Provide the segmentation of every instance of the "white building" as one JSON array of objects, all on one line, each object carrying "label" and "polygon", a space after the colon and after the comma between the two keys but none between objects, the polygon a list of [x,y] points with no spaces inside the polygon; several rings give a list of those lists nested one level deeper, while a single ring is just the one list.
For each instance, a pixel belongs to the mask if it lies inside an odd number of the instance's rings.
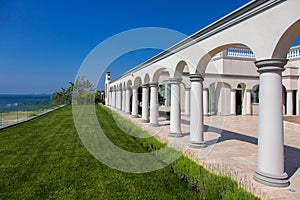
[{"label": "white building", "polygon": [[[258,115],[259,97],[259,74],[254,63],[255,57],[252,51],[248,47],[239,46],[241,47],[229,48],[219,53],[214,57],[211,60],[205,72],[204,81],[203,102],[205,103],[204,108],[204,115]],[[300,87],[299,75],[300,61],[300,46],[296,46],[291,48],[287,56],[289,60],[282,75],[282,88],[283,96],[282,100],[283,104],[283,115],[299,115],[300,111],[299,107],[300,97],[299,93]],[[189,95],[190,84],[188,72],[184,71],[181,84],[181,111],[187,115],[190,113],[189,102],[186,102],[186,95]],[[163,71],[160,76],[159,80],[160,90],[160,94],[164,96],[165,100],[164,105],[169,108],[170,104],[170,98],[171,96],[169,78],[169,74],[167,71]],[[170,89],[167,92],[164,88]]]},{"label": "white building", "polygon": [[[283,112],[288,115],[299,114],[299,90],[300,86],[299,75],[299,47],[290,48],[300,33],[300,0],[253,0],[231,13],[183,40],[159,54],[122,75],[116,79],[105,83],[107,105],[115,107],[129,114],[131,109],[132,117],[138,117],[138,87],[142,86],[143,103],[142,108],[142,121],[149,122],[149,126],[158,126],[158,84],[170,86],[170,92],[166,92],[166,97],[170,97],[166,102],[170,107],[170,137],[181,137],[181,111],[190,116],[190,125],[189,146],[195,148],[203,148],[207,146],[203,136],[204,127],[203,122],[203,116],[210,114],[230,115],[241,114],[250,115],[258,113],[258,166],[254,173],[254,179],[264,184],[279,187],[289,186],[288,176],[284,169]],[[130,95],[132,95],[132,104],[130,104]],[[164,40],[169,39],[164,34]],[[150,103],[148,100],[150,90]]]}]

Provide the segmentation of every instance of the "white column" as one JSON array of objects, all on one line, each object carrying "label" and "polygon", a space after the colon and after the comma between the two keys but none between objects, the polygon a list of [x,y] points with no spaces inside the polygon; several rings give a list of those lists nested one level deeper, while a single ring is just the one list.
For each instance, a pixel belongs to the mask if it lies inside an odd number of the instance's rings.
[{"label": "white column", "polygon": [[[232,89],[231,91],[230,102],[231,102],[230,107],[230,115],[231,115],[235,116],[236,114],[236,89]],[[251,100],[251,92],[250,94],[250,102]]]},{"label": "white column", "polygon": [[115,108],[118,109],[119,103],[118,102],[119,98],[119,94],[118,89],[116,89],[115,94]]},{"label": "white column", "polygon": [[130,114],[130,87],[127,87],[126,90],[126,96],[125,99],[126,97],[125,108],[125,113]]},{"label": "white column", "polygon": [[116,90],[113,90],[113,106],[115,109],[116,105]]},{"label": "white column", "polygon": [[290,116],[293,115],[293,90],[289,90],[285,91],[287,92],[287,99],[286,104],[287,108],[287,112],[286,114]]},{"label": "white column", "polygon": [[113,104],[113,97],[112,99],[113,95],[112,96],[113,93],[111,89],[110,93],[110,97],[109,104],[111,107]]},{"label": "white column", "polygon": [[254,179],[257,181],[267,185],[278,187],[284,187],[289,185],[288,175],[284,171],[284,141],[282,105],[282,71],[284,71],[284,66],[287,62],[287,59],[272,59],[257,61],[255,63],[258,68],[260,84],[258,130],[258,166],[254,174]]},{"label": "white column", "polygon": [[181,114],[180,97],[181,99],[180,92],[180,83],[182,79],[180,78],[172,78],[168,80],[170,80],[171,88],[171,99],[170,118],[170,131],[168,135],[171,137],[181,137],[183,136],[181,132]]},{"label": "white column", "polygon": [[109,94],[109,98],[108,105],[111,106],[112,100],[111,96],[112,98],[112,91],[110,89]]},{"label": "white column", "polygon": [[126,88],[124,87],[122,91],[122,111],[125,112],[126,97]]},{"label": "white column", "polygon": [[246,115],[252,115],[252,110],[251,95],[251,89],[247,89],[246,92],[246,105],[247,103],[246,108]]},{"label": "white column", "polygon": [[150,88],[150,126],[158,126],[158,94],[157,87],[158,89],[158,84],[153,82],[149,84]]},{"label": "white column", "polygon": [[164,96],[165,100],[165,105],[166,107],[169,106],[169,94],[170,90],[169,92],[169,86],[167,82],[165,85],[165,98]]},{"label": "white column", "polygon": [[120,91],[122,90],[118,89],[117,92],[117,109],[120,110],[120,107],[121,103],[120,105],[121,101],[121,97],[120,93],[121,95]]},{"label": "white column", "polygon": [[185,109],[184,107],[185,114],[183,115],[187,116],[190,116],[190,88],[185,88]]},{"label": "white column", "polygon": [[208,116],[208,104],[209,106],[208,101],[208,88],[204,88],[203,91],[203,114],[204,116]]},{"label": "white column", "polygon": [[204,139],[203,128],[203,80],[204,80],[200,74],[192,74],[190,75],[191,87],[191,99],[190,126],[190,138],[189,145],[192,147],[199,148],[203,148],[207,146],[205,143]]},{"label": "white column", "polygon": [[134,85],[133,87],[132,85],[132,116],[133,118],[137,118],[138,116],[138,87]]},{"label": "white column", "polygon": [[122,94],[122,88],[120,88],[119,91],[119,110],[122,110],[122,103],[123,99]]},{"label": "white column", "polygon": [[149,113],[148,109],[149,105],[148,99],[149,97],[148,92],[149,94],[148,84],[144,84],[143,86],[142,84],[142,117],[141,121],[144,123],[148,123],[149,121]]}]

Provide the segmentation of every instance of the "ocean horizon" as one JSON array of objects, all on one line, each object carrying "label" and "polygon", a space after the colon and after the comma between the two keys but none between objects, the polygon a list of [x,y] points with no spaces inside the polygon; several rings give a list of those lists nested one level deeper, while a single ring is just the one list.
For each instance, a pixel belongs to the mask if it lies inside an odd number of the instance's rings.
[{"label": "ocean horizon", "polygon": [[44,108],[50,108],[51,106],[51,94],[0,94],[0,112],[7,112],[21,110],[36,110]]}]

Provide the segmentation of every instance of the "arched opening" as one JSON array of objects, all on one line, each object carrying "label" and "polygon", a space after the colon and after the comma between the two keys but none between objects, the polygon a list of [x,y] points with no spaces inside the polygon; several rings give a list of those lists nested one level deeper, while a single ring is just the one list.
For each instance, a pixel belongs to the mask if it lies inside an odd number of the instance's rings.
[{"label": "arched opening", "polygon": [[142,81],[141,77],[136,77],[134,80],[134,86],[138,87],[137,88],[137,96],[138,94],[137,98],[138,114],[141,115],[142,111],[142,104],[141,106],[142,98],[142,89],[141,84],[142,86]]},{"label": "arched opening", "polygon": [[287,93],[286,88],[283,84],[282,87],[282,105],[283,103],[282,108],[283,114],[284,116],[287,112],[287,102],[286,101],[287,97]]},{"label": "arched opening", "polygon": [[158,83],[159,82],[158,99],[159,105],[167,107],[170,107],[171,97],[171,89],[169,81],[170,75],[168,71],[162,71],[160,74]]},{"label": "arched opening", "polygon": [[257,84],[253,86],[251,92],[251,96],[252,110],[253,108],[252,113],[254,115],[258,115],[259,111],[259,84]]},{"label": "arched opening", "polygon": [[245,87],[244,84],[238,84],[236,92],[236,115],[242,115],[243,103],[243,99]]},{"label": "arched opening", "polygon": [[258,84],[254,86],[253,87],[251,91],[251,100],[252,104],[258,104],[259,102],[259,85]]},{"label": "arched opening", "polygon": [[216,83],[212,83],[209,87],[209,113],[212,115],[230,115],[230,95],[231,87],[228,83],[220,82],[214,82]]},{"label": "arched opening", "polygon": [[[229,115],[232,108],[234,114],[241,115],[241,114],[246,115],[246,83],[253,82],[252,77],[258,76],[257,68],[254,63],[255,59],[255,56],[252,50],[246,45],[242,43],[224,43],[224,45],[217,46],[205,55],[202,56],[197,65],[197,71],[201,73],[201,72],[205,71],[204,78],[206,83],[211,83],[208,89],[209,97],[209,106],[208,110],[209,114],[214,115],[218,114],[221,115]],[[228,83],[236,85],[234,88],[236,91],[235,99],[232,99],[230,91],[231,87]],[[230,98],[233,101],[231,106]],[[220,84],[227,82],[227,84]],[[220,105],[227,105],[225,107]],[[237,83],[236,80],[240,80]],[[235,108],[232,107],[235,105]]]}]

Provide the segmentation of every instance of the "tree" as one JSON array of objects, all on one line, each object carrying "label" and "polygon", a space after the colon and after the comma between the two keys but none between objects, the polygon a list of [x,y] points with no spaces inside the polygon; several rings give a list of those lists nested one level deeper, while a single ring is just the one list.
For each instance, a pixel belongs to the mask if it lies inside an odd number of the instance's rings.
[{"label": "tree", "polygon": [[88,80],[87,80],[83,77],[78,77],[75,82],[76,83],[70,82],[69,81],[70,86],[67,88],[61,88],[61,91],[58,92],[54,92],[51,98],[58,104],[68,104],[74,102],[74,103],[83,104],[91,104],[96,102],[97,103],[101,102],[104,103],[104,98],[102,94],[104,94],[104,91],[99,91],[95,92],[95,88],[93,84]]},{"label": "tree", "polygon": [[81,104],[91,104],[95,103],[95,96],[96,94],[94,85],[88,80],[87,80],[83,77],[78,77],[73,85],[72,99],[74,103]]}]

